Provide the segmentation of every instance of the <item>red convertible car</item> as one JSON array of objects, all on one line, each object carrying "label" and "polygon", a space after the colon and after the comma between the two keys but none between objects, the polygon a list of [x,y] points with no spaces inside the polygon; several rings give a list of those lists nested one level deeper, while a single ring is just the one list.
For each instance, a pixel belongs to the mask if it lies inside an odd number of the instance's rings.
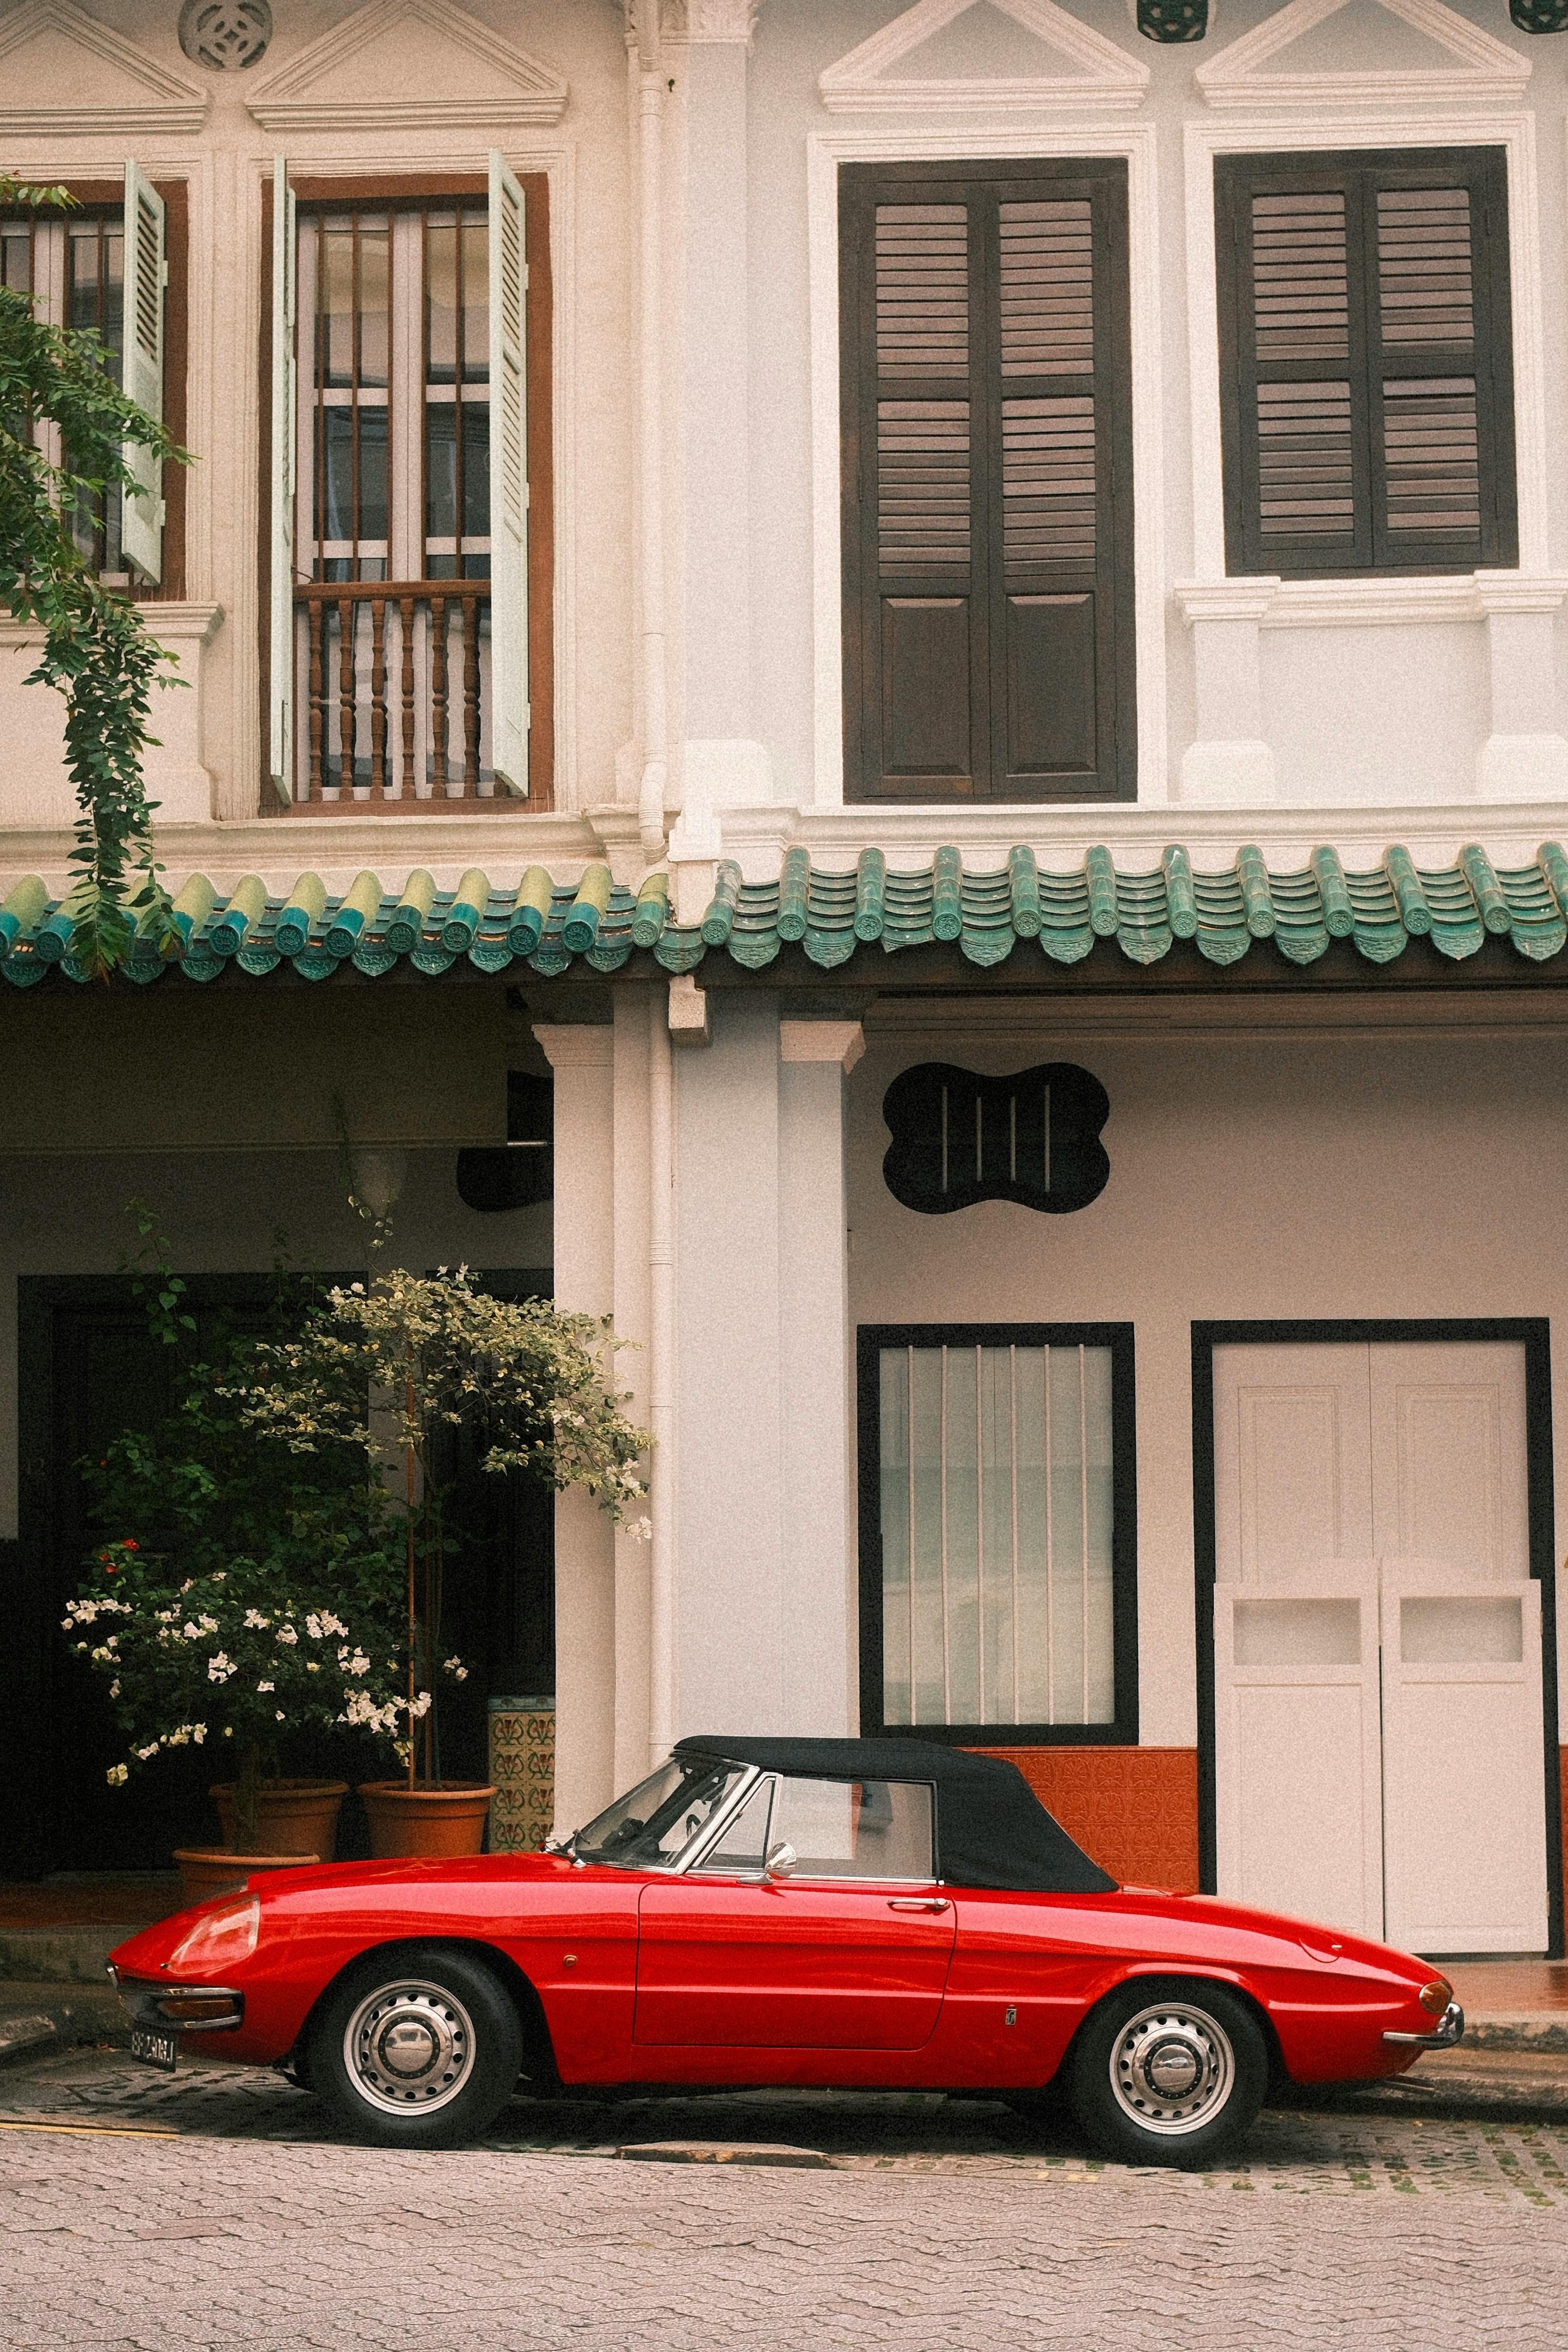
[{"label": "red convertible car", "polygon": [[552,1852],[456,1861],[357,1863],[281,1872],[138,1933],[110,1961],[140,2057],[172,2067],[183,2036],[219,2036],[224,2056],[282,2068],[329,2100],[353,2130],[387,2145],[438,2146],[483,2130],[514,2093],[634,2085],[916,2087],[997,2092],[1025,2103],[1060,2084],[1087,2135],[1108,2155],[1140,2163],[1206,2163],[1245,2134],[1274,2078],[1306,2084],[1393,2075],[1464,2031],[1448,1983],[1426,1963],[1350,1935],[1208,1898],[1118,1885],[1071,1841],[1010,1764],[918,1739],[684,1738],[665,1765]]}]

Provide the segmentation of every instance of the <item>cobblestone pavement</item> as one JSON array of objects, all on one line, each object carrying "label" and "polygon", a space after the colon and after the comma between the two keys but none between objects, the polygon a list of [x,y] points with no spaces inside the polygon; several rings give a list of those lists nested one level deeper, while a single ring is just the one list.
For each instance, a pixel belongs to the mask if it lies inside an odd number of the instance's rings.
[{"label": "cobblestone pavement", "polygon": [[[1568,2123],[1506,2124],[1323,2108],[1265,2113],[1239,2161],[1215,2174],[1184,2177],[1090,2160],[1065,2124],[1026,2121],[994,2101],[793,2094],[551,2105],[517,2103],[479,2148],[417,2157],[345,2146],[317,2103],[267,2074],[203,2063],[161,2078],[107,2053],[55,2060],[0,2080],[0,2347],[19,2352],[1563,2352],[1568,2325]],[[623,2160],[620,2150],[673,2142],[733,2153],[725,2164]],[[784,2144],[803,2153],[799,2168],[765,2168],[745,2158]]]}]

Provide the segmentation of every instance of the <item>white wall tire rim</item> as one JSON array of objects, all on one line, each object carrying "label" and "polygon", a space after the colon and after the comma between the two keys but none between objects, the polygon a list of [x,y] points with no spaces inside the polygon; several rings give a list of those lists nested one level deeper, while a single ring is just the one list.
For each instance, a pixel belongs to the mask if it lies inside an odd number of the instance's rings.
[{"label": "white wall tire rim", "polygon": [[466,2007],[446,1989],[429,1981],[411,1980],[381,1986],[358,2004],[345,2026],[342,2047],[345,2072],[354,2091],[369,2106],[387,2115],[428,2115],[447,2105],[459,2095],[473,2074],[477,2055],[474,2025]]},{"label": "white wall tire rim", "polygon": [[1151,2005],[1126,2021],[1117,2033],[1110,2054],[1109,2081],[1116,2105],[1142,2132],[1162,2137],[1189,2137],[1213,2122],[1227,2106],[1237,2077],[1235,2053],[1228,2033],[1213,2015],[1192,2002],[1168,2001]]}]

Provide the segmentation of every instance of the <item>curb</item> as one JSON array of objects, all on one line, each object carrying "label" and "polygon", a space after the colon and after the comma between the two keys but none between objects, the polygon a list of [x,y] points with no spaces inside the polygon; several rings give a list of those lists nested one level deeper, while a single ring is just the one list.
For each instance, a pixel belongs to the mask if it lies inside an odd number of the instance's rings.
[{"label": "curb", "polygon": [[29,1984],[13,2005],[0,2006],[0,2067],[45,2056],[52,2051],[87,2044],[128,2046],[131,2030],[120,2000],[108,1987],[91,1988],[75,1983]]}]

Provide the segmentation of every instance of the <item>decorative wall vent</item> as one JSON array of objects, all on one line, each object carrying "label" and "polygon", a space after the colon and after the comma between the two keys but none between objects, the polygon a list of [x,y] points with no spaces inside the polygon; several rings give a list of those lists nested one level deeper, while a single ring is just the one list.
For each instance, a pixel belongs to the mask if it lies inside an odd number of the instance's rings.
[{"label": "decorative wall vent", "polygon": [[179,17],[178,37],[181,48],[190,59],[215,71],[240,70],[254,65],[265,55],[272,36],[273,21],[268,0],[186,0]]},{"label": "decorative wall vent", "polygon": [[1517,29],[1527,34],[1552,34],[1568,30],[1568,0],[1510,0],[1510,19]]},{"label": "decorative wall vent", "polygon": [[1201,40],[1208,31],[1209,0],[1136,0],[1136,25],[1141,35],[1159,44],[1174,44]]},{"label": "decorative wall vent", "polygon": [[893,1082],[883,1099],[883,1115],[893,1139],[883,1162],[884,1180],[897,1201],[922,1213],[946,1213],[988,1200],[1012,1201],[1038,1211],[1058,1214],[1081,1209],[1097,1198],[1110,1178],[1110,1160],[1100,1139],[1110,1105],[1100,1082],[1080,1066],[1062,1062],[1037,1066],[1009,1076],[989,1076],[940,1062],[909,1068]]}]

